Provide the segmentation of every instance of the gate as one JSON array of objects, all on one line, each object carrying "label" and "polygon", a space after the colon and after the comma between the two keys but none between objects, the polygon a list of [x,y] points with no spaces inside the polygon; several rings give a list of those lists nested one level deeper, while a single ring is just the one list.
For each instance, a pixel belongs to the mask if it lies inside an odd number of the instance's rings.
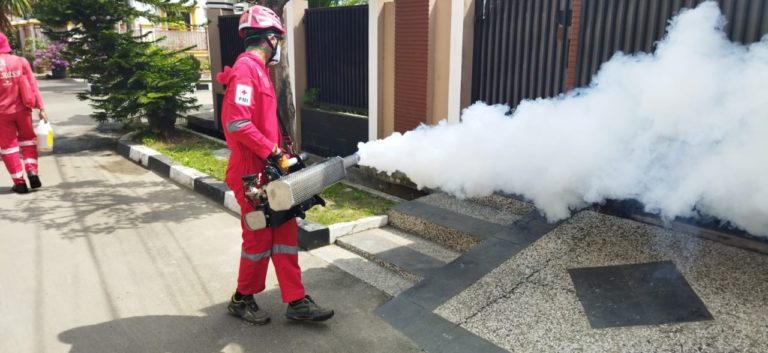
[{"label": "gate", "polygon": [[568,31],[570,24],[570,14],[571,0],[478,0],[475,15],[475,47],[473,65],[472,101],[483,101],[490,104],[504,103],[514,107],[523,99],[553,96],[563,92],[566,79],[566,70],[568,51]]},{"label": "gate", "polygon": [[368,5],[306,9],[304,18],[306,42],[307,74],[307,88],[315,93],[305,95],[304,106],[301,111],[301,130],[302,148],[306,151],[323,156],[346,155],[357,152],[357,143],[367,141],[368,131],[367,109],[368,105]]},{"label": "gate", "polygon": [[[669,20],[683,8],[692,8],[706,0],[583,0],[582,23],[579,43],[575,82],[577,87],[587,85],[602,63],[606,62],[617,50],[627,53],[646,52],[653,52],[655,43],[663,38]],[[731,41],[749,43],[759,41],[762,36],[768,32],[768,0],[719,0],[718,5],[728,21],[724,29]]]},{"label": "gate", "polygon": [[[219,38],[221,58],[221,68],[211,70],[221,72],[225,66],[233,66],[238,56],[245,51],[242,38],[240,38],[238,28],[240,15],[226,15],[218,17]],[[221,118],[221,108],[223,103],[224,95],[217,93],[215,96],[215,128],[221,132],[222,131]]]},{"label": "gate", "polygon": [[243,40],[239,35],[239,31],[238,31],[240,15],[226,15],[219,17],[219,35],[221,50],[222,66],[219,70],[223,70],[224,66],[233,66],[238,56],[245,51]]},{"label": "gate", "polygon": [[[475,30],[475,49],[473,65],[472,100],[491,104],[504,103],[514,107],[523,99],[554,96],[569,89],[566,84],[569,80],[578,87],[587,85],[603,63],[610,59],[615,52],[622,51],[626,53],[653,52],[655,43],[663,37],[669,20],[683,8],[692,8],[707,0],[477,0]],[[727,22],[725,30],[730,40],[747,44],[758,41],[768,32],[768,0],[717,0]],[[569,45],[570,32],[578,29],[577,42]],[[571,28],[571,21],[581,23]],[[570,54],[572,67],[568,67]],[[571,13],[573,7],[578,13]]]},{"label": "gate", "polygon": [[305,13],[306,46],[307,64],[307,88],[317,90],[319,103],[355,110],[367,110],[368,106],[368,5],[358,6],[332,7],[307,9]]}]

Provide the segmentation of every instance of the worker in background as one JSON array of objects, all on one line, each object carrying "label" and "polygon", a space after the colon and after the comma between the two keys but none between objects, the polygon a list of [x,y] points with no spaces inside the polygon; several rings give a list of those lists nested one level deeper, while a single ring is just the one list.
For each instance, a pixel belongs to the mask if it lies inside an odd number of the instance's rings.
[{"label": "worker in background", "polygon": [[13,182],[12,191],[26,194],[29,190],[23,175],[25,169],[32,189],[41,188],[41,183],[38,173],[38,162],[37,137],[34,131],[32,119],[32,109],[38,109],[40,118],[47,122],[47,117],[36,81],[29,64],[26,59],[11,54],[11,47],[5,34],[0,33],[0,154]]}]

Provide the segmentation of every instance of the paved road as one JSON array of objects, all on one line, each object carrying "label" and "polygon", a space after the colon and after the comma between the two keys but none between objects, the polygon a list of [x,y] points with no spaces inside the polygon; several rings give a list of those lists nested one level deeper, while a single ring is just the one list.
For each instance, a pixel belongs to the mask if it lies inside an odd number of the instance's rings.
[{"label": "paved road", "polygon": [[240,246],[238,219],[202,197],[177,186],[113,153],[111,135],[88,118],[90,108],[73,95],[84,85],[65,81],[42,81],[43,94],[56,134],[56,153],[41,157],[42,190],[26,195],[10,194],[10,179],[4,169],[0,174],[0,345],[2,352],[306,352],[417,352],[421,349],[378,318],[372,311],[387,300],[386,295],[307,253],[300,254],[307,289],[320,303],[336,309],[337,317],[324,324],[298,324],[285,321],[273,273],[269,275],[268,290],[260,296],[260,304],[273,315],[273,323],[263,327],[248,326],[226,314],[225,306],[235,282]]}]

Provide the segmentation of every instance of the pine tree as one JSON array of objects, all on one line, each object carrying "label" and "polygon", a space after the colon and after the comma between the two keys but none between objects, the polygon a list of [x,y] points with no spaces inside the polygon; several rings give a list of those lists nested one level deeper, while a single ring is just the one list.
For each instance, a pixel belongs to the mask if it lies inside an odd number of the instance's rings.
[{"label": "pine tree", "polygon": [[[194,85],[199,79],[199,61],[185,53],[188,49],[177,51],[167,50],[158,46],[156,41],[147,41],[146,35],[136,36],[130,31],[121,34],[117,27],[123,23],[130,23],[134,18],[143,17],[155,22],[161,21],[160,16],[148,11],[141,11],[120,0],[40,0],[34,7],[35,13],[51,39],[67,41],[68,45],[65,54],[72,64],[71,74],[84,78],[91,86],[91,91],[79,94],[80,99],[90,101],[95,110],[91,117],[100,122],[110,120],[133,123],[144,117],[149,121],[150,128],[165,137],[173,132],[176,119],[184,113],[198,107],[195,97],[188,96],[194,91]],[[171,0],[138,0],[168,13],[179,13],[189,8]],[[66,30],[68,24],[75,24],[71,29]],[[161,18],[166,22],[170,18]]]}]

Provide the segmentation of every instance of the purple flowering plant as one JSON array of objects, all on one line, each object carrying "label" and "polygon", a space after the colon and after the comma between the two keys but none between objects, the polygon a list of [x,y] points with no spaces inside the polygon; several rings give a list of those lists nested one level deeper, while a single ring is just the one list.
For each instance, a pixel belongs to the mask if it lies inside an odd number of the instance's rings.
[{"label": "purple flowering plant", "polygon": [[44,67],[50,65],[50,70],[63,69],[69,68],[70,64],[62,55],[62,51],[66,49],[66,43],[60,42],[53,42],[49,44],[47,48],[35,50],[35,59],[33,65],[36,67]]}]

